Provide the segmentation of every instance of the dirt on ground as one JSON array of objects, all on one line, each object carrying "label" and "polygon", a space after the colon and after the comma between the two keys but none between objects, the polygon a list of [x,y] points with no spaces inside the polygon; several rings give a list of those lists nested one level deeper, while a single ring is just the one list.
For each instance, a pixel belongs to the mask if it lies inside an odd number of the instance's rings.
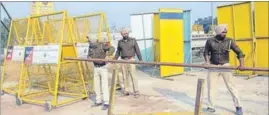
[{"label": "dirt on ground", "polygon": [[[206,71],[204,70],[202,71],[190,72],[180,75],[166,79],[162,79],[155,77],[151,77],[149,73],[141,72],[143,71],[138,70],[137,73],[139,89],[142,95],[137,99],[131,95],[127,97],[126,96],[122,96],[120,92],[117,92],[116,96],[116,100],[114,112],[116,114],[139,113],[173,112],[193,112],[194,110],[197,82],[198,78],[206,79]],[[101,107],[92,107],[93,102],[91,99],[83,100],[67,105],[60,107],[53,108],[52,111],[48,112],[44,111],[44,107],[39,105],[29,104],[25,103],[18,107],[15,102],[15,97],[11,95],[5,94],[1,98],[1,115],[106,115],[107,111],[101,110]],[[242,107],[243,107],[244,115],[268,115],[268,76],[261,76],[257,77],[247,80],[242,76],[235,76],[234,82],[238,91],[240,95]],[[222,79],[219,79],[216,88],[216,114],[229,115],[234,115],[235,109],[233,103],[232,98],[227,89]],[[205,89],[203,99],[203,112],[204,112],[208,102],[207,99],[207,95],[206,82],[205,85]],[[108,75],[111,77],[111,73]]]}]

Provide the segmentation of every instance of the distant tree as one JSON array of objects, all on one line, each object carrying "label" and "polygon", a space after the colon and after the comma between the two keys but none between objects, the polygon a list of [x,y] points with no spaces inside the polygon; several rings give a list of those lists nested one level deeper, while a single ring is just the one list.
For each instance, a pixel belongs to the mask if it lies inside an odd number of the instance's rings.
[{"label": "distant tree", "polygon": [[[6,47],[8,37],[8,33],[9,33],[7,29],[9,29],[10,24],[10,20],[6,18],[2,19],[4,20],[0,20],[2,21],[4,25],[3,26],[1,22],[0,24],[0,28],[1,36],[1,45],[0,43],[1,47],[2,48]],[[6,25],[7,28],[5,28]]]}]

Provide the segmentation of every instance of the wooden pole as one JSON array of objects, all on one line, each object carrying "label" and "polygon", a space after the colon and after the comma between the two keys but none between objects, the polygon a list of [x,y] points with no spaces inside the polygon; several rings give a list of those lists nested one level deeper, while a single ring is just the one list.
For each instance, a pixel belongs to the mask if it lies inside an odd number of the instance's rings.
[{"label": "wooden pole", "polygon": [[115,104],[115,99],[116,85],[117,77],[118,73],[118,69],[116,64],[114,64],[114,67],[112,75],[112,84],[110,92],[110,97],[109,104],[108,115],[113,115],[114,106]]},{"label": "wooden pole", "polygon": [[[101,62],[118,63],[123,63],[132,64],[147,65],[151,65],[168,66],[172,66],[183,67],[187,67],[204,68],[212,68],[223,69],[227,69],[238,70],[238,67],[232,66],[223,66],[213,65],[209,65],[205,66],[200,64],[188,64],[180,63],[164,62],[146,62],[138,61],[116,60],[100,59],[95,59],[79,58],[64,58],[65,60],[69,60],[84,61],[97,62]],[[260,68],[254,67],[256,68],[250,67],[245,67],[241,70],[246,71],[268,71],[269,73],[269,68]]]},{"label": "wooden pole", "polygon": [[194,115],[201,115],[202,103],[203,103],[202,99],[203,100],[204,84],[204,79],[198,79],[197,88],[196,93],[196,97],[195,106]]}]

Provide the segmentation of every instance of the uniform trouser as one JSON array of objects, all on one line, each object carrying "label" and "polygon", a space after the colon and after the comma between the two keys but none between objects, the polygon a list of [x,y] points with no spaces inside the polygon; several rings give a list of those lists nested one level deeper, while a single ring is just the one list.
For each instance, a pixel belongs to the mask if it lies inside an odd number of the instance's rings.
[{"label": "uniform trouser", "polygon": [[[122,76],[124,84],[124,90],[125,92],[129,92],[129,84],[131,78],[131,80],[134,93],[138,93],[139,92],[138,89],[138,82],[136,76],[136,68],[135,64],[122,64],[122,72],[123,76]],[[131,58],[133,59],[129,59],[133,61],[135,59]]]},{"label": "uniform trouser", "polygon": [[[240,101],[237,90],[236,91],[235,86],[232,81],[233,81],[234,75],[233,77],[232,71],[228,70],[223,70],[209,69],[207,78],[208,94],[209,107],[212,108],[214,108],[215,95],[216,83],[221,75],[225,83],[228,90],[232,96],[235,107],[239,107],[240,105]],[[229,66],[229,64],[225,64],[221,66]]]},{"label": "uniform trouser", "polygon": [[104,104],[109,104],[109,98],[108,81],[108,70],[106,66],[102,66],[104,67],[94,67],[94,90],[96,94],[96,103],[101,103],[103,100]]},{"label": "uniform trouser", "polygon": [[[122,64],[117,64],[117,68],[116,69],[120,70],[117,75],[117,83],[123,90],[124,88],[124,83],[125,85],[123,78],[122,66],[121,68]],[[120,73],[121,73],[121,74],[120,75]]]}]

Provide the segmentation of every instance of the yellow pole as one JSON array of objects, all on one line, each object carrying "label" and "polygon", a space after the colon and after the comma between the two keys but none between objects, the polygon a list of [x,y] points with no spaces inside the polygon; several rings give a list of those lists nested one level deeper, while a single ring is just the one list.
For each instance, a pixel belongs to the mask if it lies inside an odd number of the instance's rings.
[{"label": "yellow pole", "polygon": [[[19,78],[18,91],[18,98],[20,98],[21,94],[23,91],[21,91],[25,89],[20,89],[23,87],[19,85],[22,85],[24,86],[25,85],[20,82],[24,82],[21,80],[25,80],[24,81],[26,80],[22,78],[24,78],[24,65],[25,67],[24,62],[21,63],[20,74]],[[24,44],[25,47],[26,45],[26,41],[27,41],[29,37],[28,38],[29,34],[29,29],[31,21],[31,18],[29,17],[28,16],[28,20],[27,23],[28,21],[27,25],[26,36]]]},{"label": "yellow pole", "polygon": [[59,74],[61,65],[62,51],[62,44],[64,35],[65,21],[67,15],[65,10],[64,12],[61,13],[63,13],[63,17],[62,20],[63,18],[62,27],[60,41],[59,50],[59,54],[57,55],[59,55],[57,67],[56,72],[56,78],[55,82],[54,95],[52,105],[56,106],[57,102],[58,85],[60,73]]},{"label": "yellow pole", "polygon": [[109,43],[112,44],[111,42],[111,38],[110,31],[109,29],[107,20],[105,15],[103,13],[102,16],[104,18],[105,22],[105,26],[106,30]]},{"label": "yellow pole", "polygon": [[98,35],[98,40],[102,39],[101,38],[102,30],[103,22],[103,18],[101,14],[100,18],[99,27],[100,25]]},{"label": "yellow pole", "polygon": [[[76,62],[79,69],[79,74],[81,78],[83,86],[85,93],[86,98],[88,95],[87,91],[86,93],[87,90],[85,84],[84,77],[82,73],[81,64],[81,62]],[[75,43],[74,38],[74,34],[70,34],[72,35],[71,38],[73,44],[73,48],[75,52],[75,56],[77,57],[77,52]],[[69,33],[72,33],[72,29],[71,26],[69,26]],[[69,25],[71,25],[70,21],[69,24]]]}]

